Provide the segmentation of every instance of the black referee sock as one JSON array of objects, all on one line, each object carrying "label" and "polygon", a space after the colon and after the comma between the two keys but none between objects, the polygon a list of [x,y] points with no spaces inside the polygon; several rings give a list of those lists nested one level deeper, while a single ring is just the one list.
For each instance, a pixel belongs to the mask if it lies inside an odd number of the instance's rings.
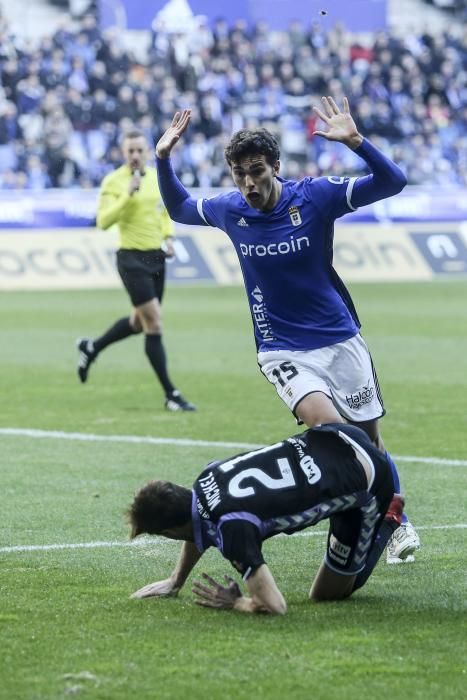
[{"label": "black referee sock", "polygon": [[94,341],[94,349],[96,354],[100,353],[105,348],[109,345],[124,339],[131,335],[139,333],[141,331],[135,331],[130,323],[130,317],[124,317],[115,322],[104,334]]},{"label": "black referee sock", "polygon": [[374,569],[382,554],[386,546],[386,545],[393,533],[400,525],[394,521],[383,520],[373,545],[368,555],[366,565],[363,571],[357,575],[352,593],[353,592],[362,587],[366,582]]},{"label": "black referee sock", "polygon": [[175,389],[168,376],[166,356],[161,335],[145,335],[145,352],[164,390],[166,395],[171,394]]}]

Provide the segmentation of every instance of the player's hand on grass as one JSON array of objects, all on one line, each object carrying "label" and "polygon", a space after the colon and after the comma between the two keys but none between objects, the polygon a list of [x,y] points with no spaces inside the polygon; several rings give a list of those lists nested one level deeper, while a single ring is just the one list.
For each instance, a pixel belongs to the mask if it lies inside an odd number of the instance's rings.
[{"label": "player's hand on grass", "polygon": [[133,599],[141,599],[151,597],[174,597],[179,593],[180,588],[176,586],[171,578],[168,579],[148,584],[135,592],[129,597]]},{"label": "player's hand on grass", "polygon": [[194,581],[192,591],[196,596],[195,603],[202,606],[223,609],[229,609],[233,608],[236,600],[243,595],[239,586],[235,580],[225,574],[224,579],[227,585],[224,586],[220,584],[207,574],[203,572],[202,576],[209,585],[204,585],[202,582]]},{"label": "player's hand on grass", "polygon": [[191,110],[185,109],[180,112],[176,112],[173,118],[171,125],[161,137],[156,145],[156,156],[161,159],[169,158],[171,151],[187,128],[191,118]]},{"label": "player's hand on grass", "polygon": [[313,107],[314,111],[327,126],[328,130],[315,130],[312,134],[321,136],[330,141],[337,141],[343,143],[353,150],[357,148],[362,142],[363,138],[359,133],[355,123],[350,113],[349,104],[346,97],[343,98],[343,111],[340,110],[333,98],[329,97],[322,97],[323,111],[317,107]]}]

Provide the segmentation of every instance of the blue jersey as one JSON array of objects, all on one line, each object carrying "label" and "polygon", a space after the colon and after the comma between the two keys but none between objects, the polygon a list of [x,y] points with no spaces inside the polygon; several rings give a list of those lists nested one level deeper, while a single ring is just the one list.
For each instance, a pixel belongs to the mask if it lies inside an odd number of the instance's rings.
[{"label": "blue jersey", "polygon": [[157,159],[160,191],[171,218],[185,224],[217,226],[227,233],[234,245],[240,262],[251,311],[258,350],[311,350],[336,344],[356,335],[360,326],[350,295],[333,267],[333,225],[337,218],[359,207],[396,194],[402,190],[407,181],[400,168],[365,139],[354,152],[365,160],[373,173],[358,178],[336,177],[306,178],[299,182],[281,180],[282,189],[279,201],[271,211],[259,211],[249,206],[239,191],[235,191],[208,199],[193,200],[174,173],[169,159]]},{"label": "blue jersey", "polygon": [[282,190],[280,198],[273,210],[265,212],[250,207],[241,194],[236,191],[198,201],[198,211],[208,225],[215,226],[226,232],[235,247],[241,266],[253,321],[256,343],[259,351],[280,349],[310,350],[335,344],[350,338],[356,334],[360,325],[349,294],[332,265],[333,251],[334,220],[354,209],[351,200],[355,178],[328,177],[315,179],[306,178],[299,182],[282,180]]}]

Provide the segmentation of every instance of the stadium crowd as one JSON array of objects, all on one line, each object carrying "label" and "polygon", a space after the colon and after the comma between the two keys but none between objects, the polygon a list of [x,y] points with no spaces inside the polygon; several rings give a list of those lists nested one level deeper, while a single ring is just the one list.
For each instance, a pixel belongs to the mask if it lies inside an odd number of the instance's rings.
[{"label": "stadium crowd", "polygon": [[296,21],[284,32],[270,32],[264,23],[251,27],[241,20],[231,27],[221,18],[210,24],[202,17],[193,32],[169,34],[162,26],[153,26],[145,60],[126,49],[118,30],[101,31],[95,16],[88,14],[78,22],[64,22],[54,34],[31,43],[11,34],[7,19],[0,12],[0,188],[40,190],[51,187],[94,187],[121,161],[119,138],[133,124],[143,129],[152,143],[160,137],[176,109],[191,107],[194,115],[186,146],[174,152],[175,166],[186,186],[213,187],[232,184],[222,156],[225,144],[233,131],[262,124],[276,134],[282,147],[283,176],[293,178],[324,173],[349,174],[361,172],[362,162],[352,151],[313,136],[316,118],[310,107],[318,104],[321,94],[331,94],[339,102],[347,94],[359,129],[404,169],[410,184],[467,185],[467,26],[441,34],[406,34],[403,38],[392,32],[379,32],[369,41],[359,42],[339,26],[325,32],[318,22],[308,28]]}]

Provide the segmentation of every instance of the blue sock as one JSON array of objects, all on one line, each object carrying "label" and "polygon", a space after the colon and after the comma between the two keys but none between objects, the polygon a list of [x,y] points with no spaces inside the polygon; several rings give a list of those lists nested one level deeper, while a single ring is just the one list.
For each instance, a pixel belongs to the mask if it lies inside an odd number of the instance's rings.
[{"label": "blue sock", "polygon": [[[390,466],[394,482],[395,493],[401,493],[401,489],[400,480],[396,465],[393,460],[388,451],[386,451],[386,457]],[[402,519],[402,523],[408,522],[408,516],[403,512]]]}]

